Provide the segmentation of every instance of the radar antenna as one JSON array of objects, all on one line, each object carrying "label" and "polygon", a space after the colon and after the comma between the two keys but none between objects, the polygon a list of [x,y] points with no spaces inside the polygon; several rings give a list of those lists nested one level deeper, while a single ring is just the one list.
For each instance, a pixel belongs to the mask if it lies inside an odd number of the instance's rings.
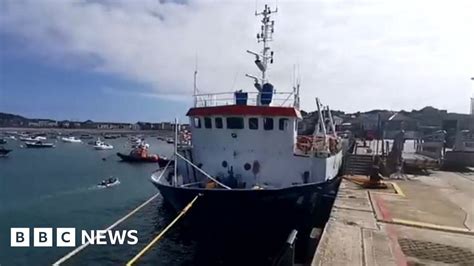
[{"label": "radar antenna", "polygon": [[266,72],[268,68],[268,65],[273,63],[273,59],[274,53],[269,46],[269,42],[273,40],[272,36],[274,32],[274,21],[270,19],[270,15],[277,12],[279,8],[275,8],[275,10],[271,10],[269,6],[265,4],[264,11],[260,12],[255,11],[255,16],[262,16],[261,24],[261,31],[257,35],[257,42],[263,44],[263,50],[259,53],[254,52],[247,50],[247,52],[255,56],[255,63],[261,72],[260,85],[258,79],[250,75],[246,74],[246,76],[251,78],[255,80],[255,87],[260,91],[261,86],[267,82]]}]

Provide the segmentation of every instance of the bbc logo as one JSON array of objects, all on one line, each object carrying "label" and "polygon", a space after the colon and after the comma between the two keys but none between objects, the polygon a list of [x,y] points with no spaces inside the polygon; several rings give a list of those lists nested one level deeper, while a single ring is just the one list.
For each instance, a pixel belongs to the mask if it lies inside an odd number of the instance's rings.
[{"label": "bbc logo", "polygon": [[[32,245],[35,247],[53,247],[53,228],[33,228],[33,233],[32,237],[33,241]],[[29,247],[31,243],[30,240],[30,228],[11,228],[10,235],[10,247]],[[76,232],[75,228],[56,228],[56,247],[75,247],[76,241]]]}]

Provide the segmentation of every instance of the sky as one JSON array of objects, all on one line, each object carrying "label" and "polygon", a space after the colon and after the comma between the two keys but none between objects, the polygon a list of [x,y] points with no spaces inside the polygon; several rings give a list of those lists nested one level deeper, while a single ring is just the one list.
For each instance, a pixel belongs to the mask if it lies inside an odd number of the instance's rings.
[{"label": "sky", "polygon": [[[258,74],[252,57],[244,51],[261,49],[255,38],[260,26],[254,12],[263,8],[264,1],[225,1],[93,0],[0,0],[0,112],[10,112],[32,117],[63,119],[106,121],[170,121],[175,117],[182,119],[192,103],[193,73],[197,63],[199,92],[227,92],[241,89],[254,92],[253,83],[244,74]],[[278,5],[278,13],[274,14],[275,30],[271,47],[275,53],[274,62],[268,72],[269,79],[277,91],[291,91],[293,84],[293,69],[297,64],[301,81],[301,101],[303,110],[315,110],[315,96],[331,108],[348,112],[365,111],[373,109],[409,110],[421,108],[428,105],[454,112],[469,113],[469,97],[474,94],[474,84],[470,79],[474,74],[474,0],[432,0],[347,0],[283,1],[267,1],[272,6]]]}]

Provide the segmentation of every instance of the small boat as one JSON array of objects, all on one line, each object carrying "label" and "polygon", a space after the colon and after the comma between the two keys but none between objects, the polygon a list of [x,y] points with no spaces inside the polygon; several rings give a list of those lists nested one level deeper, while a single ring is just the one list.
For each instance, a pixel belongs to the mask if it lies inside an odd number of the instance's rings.
[{"label": "small boat", "polygon": [[97,150],[109,150],[115,148],[111,145],[101,141],[100,138],[94,143],[94,148]]},{"label": "small boat", "polygon": [[0,139],[0,144],[6,144],[7,142],[5,139],[1,138]]},{"label": "small boat", "polygon": [[26,147],[29,148],[53,148],[56,146],[52,143],[46,143],[41,141],[37,141],[35,142],[25,142]]},{"label": "small boat", "polygon": [[119,135],[104,135],[104,139],[116,139],[120,137]]},{"label": "small boat", "polygon": [[93,139],[94,137],[92,135],[86,134],[82,134],[80,137],[80,139]]},{"label": "small boat", "polygon": [[37,135],[32,138],[35,139],[37,141],[47,140],[46,136],[41,135]]},{"label": "small boat", "polygon": [[111,178],[101,181],[102,182],[97,185],[100,188],[107,188],[115,186],[120,184],[120,181],[116,178],[111,177]]},{"label": "small boat", "polygon": [[46,140],[46,138],[41,136],[31,137],[25,136],[23,136],[19,138],[21,141],[25,141],[34,142],[39,141]]},{"label": "small boat", "polygon": [[174,144],[174,139],[172,138],[167,138],[166,141],[168,144]]},{"label": "small boat", "polygon": [[13,136],[9,136],[10,139],[15,140],[16,140],[16,137],[12,135]]},{"label": "small boat", "polygon": [[13,150],[7,149],[3,148],[5,147],[0,147],[0,157],[3,156],[8,156],[6,155],[12,151]]},{"label": "small boat", "polygon": [[81,140],[74,137],[63,137],[60,139],[64,142],[69,143],[79,143],[83,142]]}]

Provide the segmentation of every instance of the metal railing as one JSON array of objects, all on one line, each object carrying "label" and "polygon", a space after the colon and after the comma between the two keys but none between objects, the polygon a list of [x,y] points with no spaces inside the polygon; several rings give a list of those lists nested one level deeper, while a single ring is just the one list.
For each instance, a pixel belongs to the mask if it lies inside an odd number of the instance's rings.
[{"label": "metal railing", "polygon": [[[233,105],[238,104],[255,106],[259,105],[260,97],[261,94],[259,92],[219,92],[221,93],[216,93],[198,94],[194,95],[194,107],[207,107],[216,106]],[[273,92],[271,101],[270,106],[297,107],[297,95],[293,92]],[[247,94],[245,96],[239,96],[239,93]]]}]

